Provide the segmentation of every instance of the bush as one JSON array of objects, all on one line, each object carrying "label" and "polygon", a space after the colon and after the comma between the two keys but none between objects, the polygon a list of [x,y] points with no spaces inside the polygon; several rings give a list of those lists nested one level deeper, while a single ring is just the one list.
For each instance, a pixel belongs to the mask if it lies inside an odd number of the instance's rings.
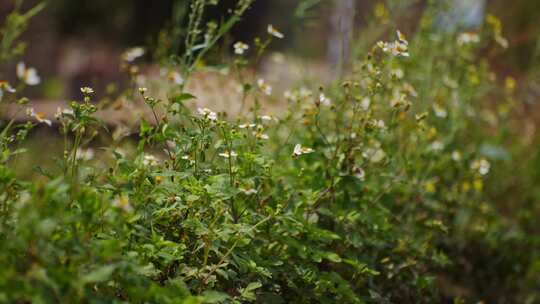
[{"label": "bush", "polygon": [[[538,238],[519,223],[512,222],[489,197],[498,191],[488,186],[505,176],[492,176],[510,155],[500,138],[516,104],[512,78],[502,87],[486,61],[477,58],[476,50],[504,41],[493,16],[480,34],[439,32],[428,9],[416,34],[409,40],[400,32],[389,42],[379,42],[360,60],[356,60],[346,79],[324,88],[298,87],[286,92],[287,105],[279,116],[267,116],[265,104],[270,102],[271,88],[264,81],[246,80],[243,86],[244,99],[254,103],[247,114],[233,118],[206,108],[193,111],[186,104],[195,97],[184,90],[185,83],[200,64],[201,60],[249,6],[251,1],[240,1],[237,10],[222,24],[203,28],[199,20],[207,1],[193,1],[186,41],[186,55],[169,60],[169,78],[175,83],[160,100],[163,93],[139,87],[135,60],[145,52],[135,48],[124,55],[124,68],[132,74],[133,85],[121,98],[144,101],[155,120],[141,120],[136,140],[117,137],[97,153],[90,149],[95,137],[109,137],[94,113],[105,105],[93,102],[93,89],[81,88],[82,99],[59,111],[55,124],[65,139],[65,153],[57,158],[58,168],[40,168],[44,182],[21,181],[12,170],[12,161],[22,150],[16,148],[36,124],[4,124],[1,138],[2,156],[0,170],[0,301],[14,303],[128,302],[173,303],[337,303],[417,303],[477,301],[538,302]],[[272,26],[266,39],[260,38],[251,46],[258,55],[281,34]],[[27,99],[18,99],[3,83],[4,99],[24,105]],[[241,70],[249,61],[239,53],[230,65]],[[53,124],[44,117],[29,110],[37,123]],[[31,72],[21,74],[20,92]],[[497,96],[497,106],[487,102],[487,96]]]}]

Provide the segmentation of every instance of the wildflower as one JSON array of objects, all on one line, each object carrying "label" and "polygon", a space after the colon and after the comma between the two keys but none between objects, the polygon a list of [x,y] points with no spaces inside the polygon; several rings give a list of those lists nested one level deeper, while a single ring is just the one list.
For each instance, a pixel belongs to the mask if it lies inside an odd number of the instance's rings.
[{"label": "wildflower", "polygon": [[33,108],[29,108],[26,110],[26,114],[29,116],[33,117],[40,123],[44,123],[48,125],[48,126],[52,126],[52,124],[51,120],[45,118],[45,115],[42,113],[36,113]]},{"label": "wildflower", "polygon": [[461,46],[464,45],[468,44],[477,43],[480,41],[479,35],[477,33],[471,32],[466,32],[459,34],[457,38],[457,44]]},{"label": "wildflower", "polygon": [[263,115],[258,117],[260,118],[260,119],[265,121],[269,121],[273,120],[273,117],[269,115]]},{"label": "wildflower", "polygon": [[0,81],[0,102],[2,99],[5,91],[6,92],[10,93],[14,93],[17,91],[6,81]]},{"label": "wildflower", "polygon": [[143,158],[143,165],[148,166],[154,166],[158,165],[158,160],[154,155],[146,154]]},{"label": "wildflower", "polygon": [[269,85],[265,83],[264,79],[258,79],[257,83],[258,87],[262,90],[264,94],[269,95],[273,94],[272,93],[272,87]]},{"label": "wildflower", "polygon": [[395,77],[397,79],[402,79],[404,76],[404,72],[403,70],[398,68],[399,69],[395,69],[391,70],[391,76]]},{"label": "wildflower", "polygon": [[217,114],[209,109],[207,108],[198,108],[197,110],[199,114],[200,115],[207,119],[208,119],[211,121],[217,121]]},{"label": "wildflower", "polygon": [[282,39],[284,38],[284,35],[280,32],[271,24],[269,24],[267,28],[268,35],[269,34],[277,38]]},{"label": "wildflower", "polygon": [[177,85],[182,85],[184,82],[184,80],[182,76],[178,72],[174,71],[169,71],[167,75],[167,79],[171,82]]},{"label": "wildflower", "polygon": [[439,151],[443,150],[444,146],[444,144],[440,141],[435,141],[430,145],[430,149],[434,151]]},{"label": "wildflower", "polygon": [[446,110],[447,109],[445,109],[439,105],[438,104],[434,104],[432,108],[433,108],[433,112],[435,113],[435,116],[442,118],[446,118],[448,114]]},{"label": "wildflower", "polygon": [[471,165],[471,169],[476,170],[481,174],[479,175],[485,175],[489,173],[491,165],[490,164],[485,158],[481,158],[483,159],[473,161]]},{"label": "wildflower", "polygon": [[142,87],[138,88],[139,93],[142,95],[144,95],[147,91],[148,89],[145,87]]},{"label": "wildflower", "polygon": [[303,147],[299,144],[296,144],[293,151],[293,156],[296,157],[300,156],[304,154],[307,154],[312,153],[315,151],[311,148],[305,147]]},{"label": "wildflower", "polygon": [[252,128],[256,128],[257,126],[257,124],[252,123],[250,124],[241,124],[237,126],[241,129]]},{"label": "wildflower", "polygon": [[26,67],[25,63],[21,62],[20,61],[17,65],[16,70],[17,77],[21,80],[26,84],[32,86],[39,84],[41,80],[42,79],[38,76],[37,71],[35,68],[26,68]]},{"label": "wildflower", "polygon": [[140,47],[135,47],[130,49],[129,49],[122,55],[122,59],[127,62],[132,62],[136,60],[137,58],[142,57],[145,53],[145,52],[144,48]]},{"label": "wildflower", "polygon": [[395,56],[400,57],[398,56],[405,57],[409,57],[408,48],[408,42],[406,39],[405,35],[398,30],[397,35],[398,39],[393,42],[385,42],[381,41],[377,42],[377,46],[382,49],[384,53],[390,53]]},{"label": "wildflower", "polygon": [[313,93],[312,91],[304,87],[301,87],[298,92],[300,98],[304,98],[303,99],[311,97]]},{"label": "wildflower", "polygon": [[85,160],[87,161],[93,159],[95,154],[93,149],[89,148],[87,149],[77,148],[76,152],[77,160]]},{"label": "wildflower", "polygon": [[451,156],[452,160],[457,161],[455,162],[459,162],[461,160],[462,156],[460,152],[461,151],[456,150],[452,152]]},{"label": "wildflower", "polygon": [[219,156],[226,158],[237,157],[237,153],[233,151],[224,151],[226,152],[219,153]]},{"label": "wildflower", "polygon": [[127,195],[121,195],[119,196],[113,200],[112,205],[124,211],[125,212],[130,212],[134,209],[133,208],[130,203],[128,198]]},{"label": "wildflower", "polygon": [[319,103],[326,106],[330,106],[331,105],[331,101],[327,96],[326,98],[325,94],[321,93],[319,96]]},{"label": "wildflower", "polygon": [[80,89],[81,93],[83,93],[85,95],[89,95],[94,93],[94,90],[90,87],[81,87]]},{"label": "wildflower", "polygon": [[236,42],[233,46],[234,50],[234,53],[238,55],[243,55],[249,48],[249,46],[248,45],[244,43],[239,41],[240,42]]},{"label": "wildflower", "polygon": [[364,181],[365,179],[365,172],[362,168],[358,167],[354,167],[353,169],[354,173],[354,176],[361,181]]},{"label": "wildflower", "polygon": [[252,195],[257,193],[258,191],[255,189],[252,188],[248,189],[240,189],[241,191],[247,195]]},{"label": "wildflower", "polygon": [[369,108],[371,103],[371,99],[368,97],[366,97],[362,99],[360,103],[361,108],[365,111],[367,111]]},{"label": "wildflower", "polygon": [[268,140],[269,138],[270,137],[266,134],[258,132],[252,132],[253,135],[258,139]]}]

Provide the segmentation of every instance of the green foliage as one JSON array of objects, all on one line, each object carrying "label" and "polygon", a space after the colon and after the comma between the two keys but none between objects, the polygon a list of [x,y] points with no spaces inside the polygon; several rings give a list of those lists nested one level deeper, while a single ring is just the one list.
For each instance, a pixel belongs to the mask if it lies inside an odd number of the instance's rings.
[{"label": "green foliage", "polygon": [[[538,231],[526,227],[534,218],[526,220],[504,215],[493,198],[501,192],[495,186],[505,181],[501,169],[517,155],[503,140],[515,103],[511,78],[502,89],[488,63],[476,57],[478,47],[491,47],[503,37],[488,26],[478,35],[441,32],[432,23],[429,9],[410,42],[400,32],[393,42],[380,42],[354,64],[346,79],[318,89],[292,88],[286,93],[287,107],[278,117],[264,115],[263,104],[269,91],[266,83],[243,77],[244,99],[256,100],[248,114],[233,119],[207,109],[191,110],[185,103],[196,98],[177,83],[164,94],[132,85],[122,98],[145,101],[154,120],[140,122],[134,148],[128,139],[115,138],[94,158],[87,153],[92,140],[105,131],[95,114],[98,108],[92,101],[93,89],[81,88],[83,98],[57,114],[57,124],[65,140],[65,151],[58,159],[58,175],[44,167],[42,183],[17,179],[10,163],[19,152],[14,149],[33,125],[18,125],[12,121],[2,128],[0,170],[0,302],[15,303],[124,303],[419,303],[476,301],[537,302],[538,298]],[[200,18],[210,1],[193,1],[184,57],[173,59],[186,79],[201,65],[200,60],[248,8],[250,1],[241,1],[238,9],[203,41]],[[497,108],[485,102],[487,96],[498,96]],[[236,58],[231,64],[241,70],[246,61]],[[135,63],[124,62],[135,80]],[[258,39],[261,53],[271,42]]]}]

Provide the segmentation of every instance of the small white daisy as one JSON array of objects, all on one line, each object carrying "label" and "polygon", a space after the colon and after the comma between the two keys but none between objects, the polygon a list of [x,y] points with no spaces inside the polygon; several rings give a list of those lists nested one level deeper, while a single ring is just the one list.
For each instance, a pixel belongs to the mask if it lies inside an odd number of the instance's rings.
[{"label": "small white daisy", "polygon": [[267,28],[268,35],[269,34],[277,38],[282,39],[284,38],[284,35],[280,32],[271,24],[269,24]]},{"label": "small white daisy", "polygon": [[35,68],[26,68],[26,67],[25,63],[21,62],[20,61],[17,65],[16,70],[17,77],[21,80],[26,84],[32,86],[39,84],[41,82],[41,78],[38,76],[37,71]]},{"label": "small white daisy", "polygon": [[233,46],[234,50],[234,53],[238,55],[242,55],[249,49],[249,45],[248,45],[244,43],[239,41],[240,42],[236,42]]}]

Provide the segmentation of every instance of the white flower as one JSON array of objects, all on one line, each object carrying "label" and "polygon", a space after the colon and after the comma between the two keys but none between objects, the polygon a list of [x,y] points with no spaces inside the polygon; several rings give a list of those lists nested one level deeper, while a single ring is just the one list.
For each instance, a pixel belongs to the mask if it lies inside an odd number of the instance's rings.
[{"label": "white flower", "polygon": [[149,154],[145,154],[143,158],[143,165],[148,166],[154,166],[158,165],[158,159],[154,156]]},{"label": "white flower", "polygon": [[266,134],[257,132],[252,132],[252,136],[253,135],[258,139],[268,140],[269,138],[270,137]]},{"label": "white flower", "polygon": [[121,195],[114,199],[112,203],[113,206],[118,208],[124,211],[125,212],[130,212],[134,209],[133,208],[130,203],[128,198],[127,195]]},{"label": "white flower", "polygon": [[252,128],[256,128],[257,126],[257,124],[252,123],[250,124],[240,124],[238,127],[241,129]]},{"label": "white flower", "polygon": [[280,32],[271,24],[269,24],[267,28],[268,35],[269,34],[277,38],[282,39],[284,38],[284,35]]},{"label": "white flower", "polygon": [[295,157],[300,156],[304,154],[307,154],[312,153],[315,151],[311,148],[305,147],[303,147],[299,144],[296,144],[293,151],[293,156]]},{"label": "white flower", "polygon": [[367,111],[369,108],[371,103],[371,99],[368,97],[366,97],[362,99],[360,103],[361,108],[365,111]]},{"label": "white flower", "polygon": [[211,121],[217,121],[217,114],[214,112],[207,108],[198,108],[197,110],[199,115],[203,116],[203,117],[208,119]]},{"label": "white flower", "polygon": [[353,168],[354,174],[355,177],[362,181],[366,180],[365,179],[365,172],[362,168],[358,167],[354,167],[356,168]]},{"label": "white flower", "polygon": [[89,148],[87,149],[77,148],[76,153],[78,161],[79,160],[85,160],[87,161],[93,159],[95,154],[93,149]]},{"label": "white flower", "polygon": [[382,130],[385,130],[386,128],[385,122],[382,120],[373,120],[373,125],[378,128]]},{"label": "white flower", "polygon": [[184,80],[182,76],[178,72],[174,71],[169,71],[167,74],[167,79],[171,82],[177,85],[182,85],[184,82]]},{"label": "white flower", "polygon": [[331,101],[328,97],[324,96],[326,95],[322,93],[319,96],[319,103],[326,106],[330,106],[332,102]]},{"label": "white flower", "polygon": [[269,95],[273,94],[272,93],[272,87],[269,85],[265,83],[264,79],[258,79],[257,83],[258,87],[262,90],[264,94]]},{"label": "white flower", "polygon": [[442,118],[446,118],[448,114],[446,110],[447,109],[445,109],[439,105],[438,104],[434,104],[433,107],[432,107],[435,114],[435,116]]},{"label": "white flower", "polygon": [[269,121],[273,120],[273,117],[269,115],[263,115],[258,117],[260,118],[260,119],[265,121]]},{"label": "white flower", "polygon": [[444,144],[440,141],[434,141],[430,146],[430,148],[434,151],[439,151],[443,150],[444,146]]},{"label": "white flower", "polygon": [[462,157],[460,152],[456,150],[452,152],[451,157],[454,161],[458,162],[460,161]]},{"label": "white flower", "polygon": [[0,81],[0,101],[1,101],[4,95],[4,92],[13,93],[17,92],[16,91],[8,82],[4,81]]},{"label": "white flower", "polygon": [[94,90],[90,87],[81,87],[80,89],[81,93],[86,94],[84,95],[89,95],[94,93]]},{"label": "white flower", "polygon": [[249,195],[256,194],[257,192],[257,190],[252,188],[248,189],[239,189],[247,195]]},{"label": "white flower", "polygon": [[36,113],[33,108],[27,108],[26,111],[27,115],[28,115],[35,118],[38,122],[47,124],[48,126],[52,126],[52,124],[51,120],[45,118],[45,115],[42,113]]},{"label": "white flower", "polygon": [[236,42],[233,46],[234,50],[234,53],[238,55],[243,55],[249,48],[249,46],[248,45],[244,43],[239,41],[240,42]]},{"label": "white flower", "polygon": [[408,48],[408,42],[406,39],[405,35],[398,30],[397,35],[398,39],[393,42],[385,42],[381,41],[377,42],[377,46],[383,50],[383,52],[390,53],[395,56],[408,57],[409,57]]},{"label": "white flower", "polygon": [[16,70],[17,77],[21,80],[26,84],[32,86],[39,84],[41,82],[41,78],[38,76],[37,71],[35,68],[26,68],[26,67],[25,63],[21,62],[20,61],[17,65]]},{"label": "white flower", "polygon": [[299,97],[304,99],[307,98],[311,97],[313,94],[313,92],[305,87],[301,87],[299,90]]},{"label": "white flower", "polygon": [[457,44],[461,46],[464,45],[468,44],[477,43],[480,41],[480,38],[478,34],[473,32],[466,32],[459,34],[457,38]]},{"label": "white flower", "polygon": [[224,151],[226,152],[219,153],[219,156],[226,158],[235,157],[237,157],[237,153],[233,151]]},{"label": "white flower", "polygon": [[471,165],[471,169],[476,170],[481,174],[479,175],[485,175],[489,173],[491,164],[484,158],[481,158],[483,159],[473,161]]},{"label": "white flower", "polygon": [[145,53],[145,52],[144,48],[140,47],[136,47],[129,49],[125,52],[122,54],[122,58],[124,61],[131,62],[135,61],[137,58],[142,57]]}]

